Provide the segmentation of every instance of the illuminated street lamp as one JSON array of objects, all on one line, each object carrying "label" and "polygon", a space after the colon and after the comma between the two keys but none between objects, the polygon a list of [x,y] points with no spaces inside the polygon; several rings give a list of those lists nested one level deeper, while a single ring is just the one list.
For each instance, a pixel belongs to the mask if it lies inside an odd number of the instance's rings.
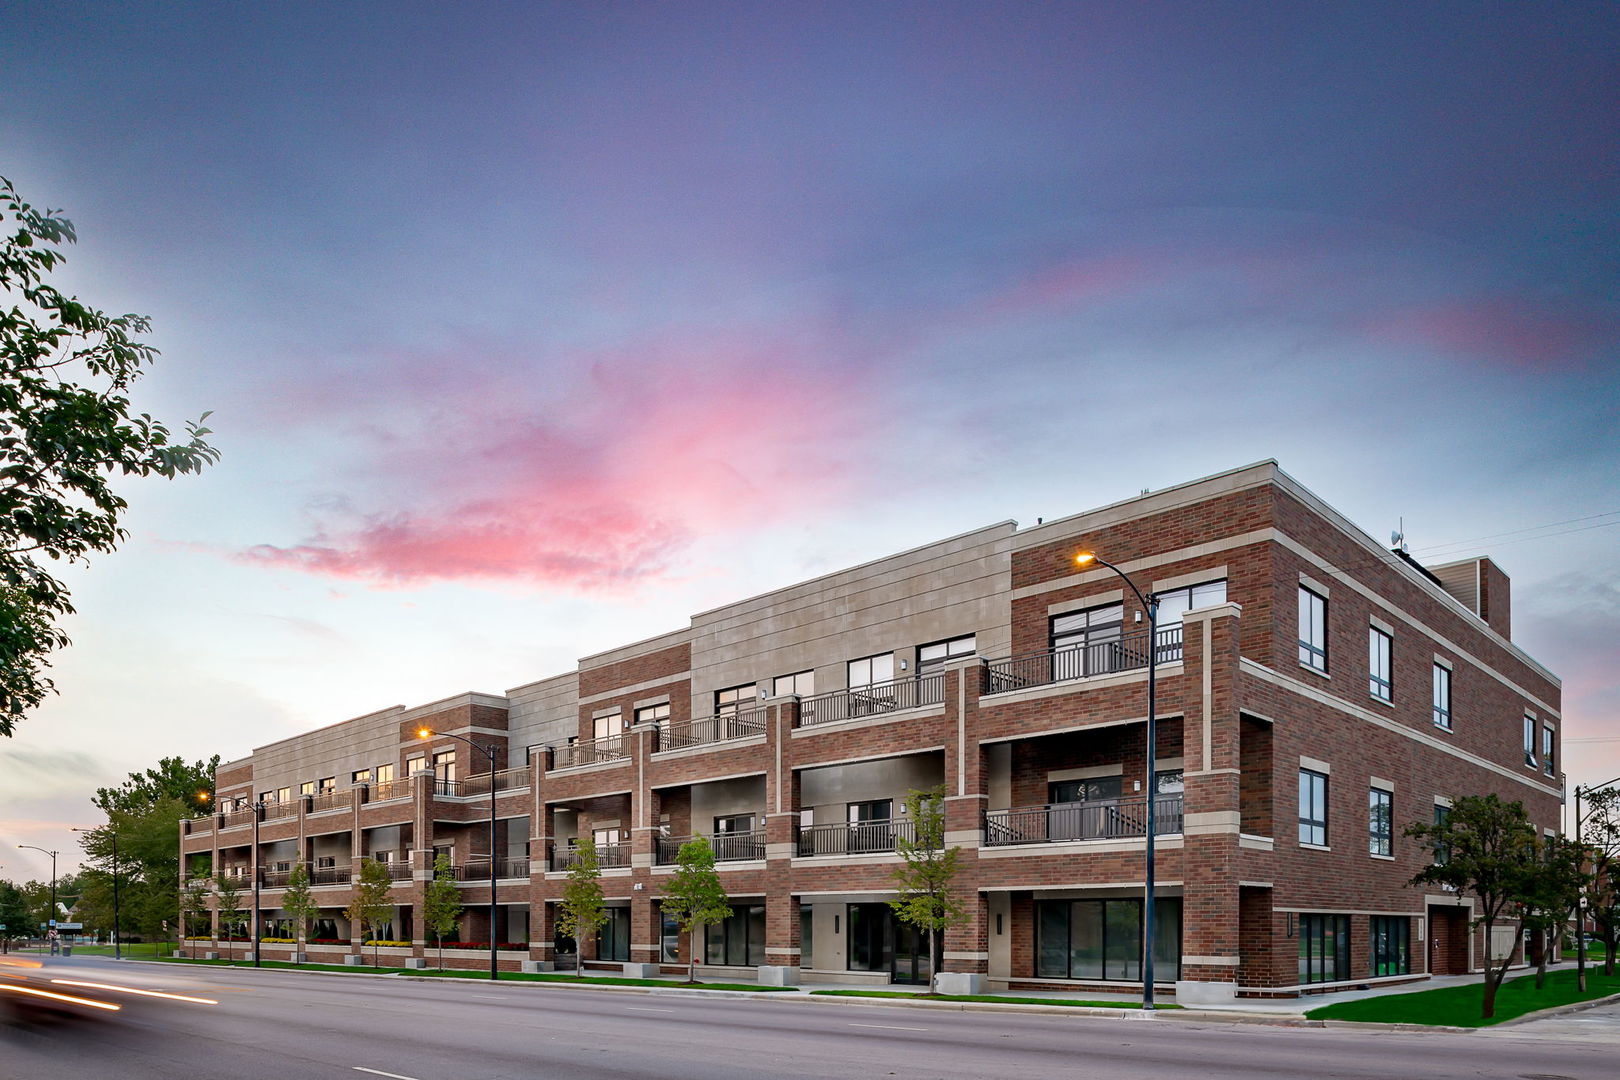
[{"label": "illuminated street lamp", "polygon": [[489,763],[490,809],[488,836],[489,858],[489,898],[488,931],[490,938],[490,979],[498,980],[496,919],[497,915],[496,890],[497,871],[496,864],[496,804],[497,786],[495,780],[496,753],[494,747],[486,747],[464,736],[435,731],[425,726],[417,730],[417,737],[424,740],[436,737],[447,737],[463,742],[484,754]]},{"label": "illuminated street lamp", "polygon": [[[48,926],[53,928],[56,921],[57,902],[56,895],[57,880],[56,869],[59,852],[46,849],[32,845],[18,844],[18,849],[29,849],[39,851],[50,856],[52,868],[51,893],[51,902],[48,914]],[[57,947],[54,941],[51,946],[53,956]]]},{"label": "illuminated street lamp", "polygon": [[1112,571],[1126,583],[1146,610],[1148,617],[1148,684],[1145,783],[1146,799],[1145,876],[1142,934],[1143,1010],[1154,1010],[1154,969],[1153,962],[1156,814],[1157,781],[1156,776],[1156,678],[1158,597],[1150,592],[1145,597],[1130,577],[1117,567],[1089,551],[1082,550],[1073,557],[1076,566],[1085,567],[1095,563]]}]

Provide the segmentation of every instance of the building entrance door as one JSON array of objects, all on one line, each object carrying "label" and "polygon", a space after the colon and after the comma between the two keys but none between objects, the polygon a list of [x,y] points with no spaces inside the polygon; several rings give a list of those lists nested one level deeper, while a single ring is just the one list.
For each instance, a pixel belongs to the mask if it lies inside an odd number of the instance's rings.
[{"label": "building entrance door", "polygon": [[925,984],[931,980],[931,962],[925,935],[895,917],[893,910],[885,903],[863,903],[848,905],[848,965],[851,970],[886,972],[894,983]]}]

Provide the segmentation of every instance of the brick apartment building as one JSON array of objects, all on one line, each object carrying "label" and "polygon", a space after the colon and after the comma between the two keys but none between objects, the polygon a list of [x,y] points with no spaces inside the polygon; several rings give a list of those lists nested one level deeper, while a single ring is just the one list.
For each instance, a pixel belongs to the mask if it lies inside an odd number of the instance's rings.
[{"label": "brick apartment building", "polygon": [[[1269,461],[1028,528],[1004,522],[702,613],[682,629],[581,659],[576,670],[495,694],[470,693],[412,708],[393,707],[266,746],[217,770],[218,814],[181,824],[187,872],[260,875],[260,933],[285,935],[279,900],[293,862],[310,866],[322,912],[308,948],[312,961],[359,953],[359,934],[342,916],[361,859],[387,863],[398,902],[383,955],[401,966],[433,954],[418,914],[436,852],[448,851],[464,892],[463,943],[500,941],[503,969],[546,968],[575,946],[555,936],[555,909],[577,837],[596,838],[612,918],[579,952],[587,964],[685,964],[688,946],[661,918],[657,900],[683,838],[710,835],[736,915],[704,932],[700,962],[775,981],[925,981],[928,949],[888,908],[907,791],[944,785],[949,842],[964,849],[959,885],[972,919],[946,936],[944,966],[958,986],[1139,988],[1146,798],[1157,800],[1155,982],[1189,1001],[1475,970],[1486,952],[1522,948],[1511,927],[1489,944],[1468,929],[1471,900],[1405,884],[1431,853],[1400,834],[1408,822],[1434,819],[1457,795],[1492,792],[1524,803],[1539,828],[1555,831],[1561,810],[1559,680],[1510,642],[1509,579],[1483,557],[1426,569],[1382,547]],[[1140,603],[1107,568],[1076,566],[1078,549],[1092,550],[1162,598],[1157,641],[1150,646]],[[1158,712],[1153,782],[1145,777],[1148,648],[1157,650]],[[496,769],[462,742],[415,737],[422,725],[494,748]],[[489,858],[497,860],[497,925],[487,919]],[[499,824],[493,853],[486,833],[492,786]],[[477,968],[488,953],[460,950],[456,963]],[[286,958],[293,946],[263,945],[265,958]]]}]

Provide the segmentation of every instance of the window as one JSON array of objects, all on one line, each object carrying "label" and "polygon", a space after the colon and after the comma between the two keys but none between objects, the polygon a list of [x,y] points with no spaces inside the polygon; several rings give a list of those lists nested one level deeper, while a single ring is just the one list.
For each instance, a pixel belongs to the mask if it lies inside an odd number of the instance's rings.
[{"label": "window", "polygon": [[850,690],[894,681],[894,659],[892,653],[882,653],[856,660],[849,661],[847,667],[847,685]]},{"label": "window", "polygon": [[1369,691],[1372,697],[1385,702],[1392,702],[1392,639],[1390,635],[1376,627],[1369,627]]},{"label": "window", "polygon": [[1327,846],[1327,801],[1328,775],[1308,769],[1301,769],[1299,775],[1299,843]]},{"label": "window", "polygon": [[788,695],[810,696],[814,694],[814,674],[813,669],[792,674],[777,677],[773,680],[772,695],[778,697]]},{"label": "window", "polygon": [[362,769],[351,772],[351,784],[354,785],[369,783],[373,772],[369,769]]},{"label": "window", "polygon": [[976,635],[970,634],[948,640],[919,646],[917,650],[917,674],[922,675],[942,670],[948,661],[973,656],[976,652]]},{"label": "window", "polygon": [[715,715],[734,714],[750,706],[757,700],[758,686],[754,682],[715,691],[714,697]]},{"label": "window", "polygon": [[1121,665],[1122,605],[1116,603],[1052,617],[1050,624],[1050,643],[1053,654],[1053,677],[1055,681],[1117,671]]},{"label": "window", "polygon": [[848,835],[846,841],[846,850],[850,853],[866,853],[894,850],[893,799],[879,799],[847,804]]},{"label": "window", "polygon": [[754,815],[750,813],[716,816],[713,820],[714,824],[713,831],[715,835],[730,833],[745,833],[752,832],[754,828]]},{"label": "window", "polygon": [[1533,717],[1526,715],[1523,719],[1523,740],[1524,762],[1527,767],[1536,768],[1538,764],[1536,754],[1536,722]]},{"label": "window", "polygon": [[1371,916],[1369,928],[1370,973],[1372,977],[1403,975],[1410,972],[1409,948],[1410,921],[1407,917],[1389,916]]},{"label": "window", "polygon": [[1324,673],[1328,670],[1326,626],[1327,599],[1305,587],[1300,585],[1298,618],[1299,660],[1302,665]]},{"label": "window", "polygon": [[259,794],[259,802],[270,803],[276,801],[272,798],[273,792],[269,791],[264,791]]},{"label": "window", "polygon": [[744,966],[757,966],[765,964],[765,905],[735,905],[731,916],[720,923],[705,926],[706,943],[705,962],[711,965]]},{"label": "window", "polygon": [[680,942],[680,924],[672,915],[661,912],[661,962],[673,964],[679,962]]},{"label": "window", "polygon": [[425,755],[419,754],[410,755],[406,760],[405,765],[406,776],[411,776],[426,769],[426,760]]},{"label": "window", "polygon": [[300,795],[311,795],[315,794],[315,782],[302,782],[299,787],[299,791]]},{"label": "window", "polygon": [[436,780],[445,781],[454,781],[456,777],[456,753],[454,749],[434,752],[431,756],[431,767]]},{"label": "window", "polygon": [[374,772],[374,777],[378,784],[387,783],[394,781],[394,765],[390,763],[377,766]]},{"label": "window", "polygon": [[1062,804],[1116,800],[1122,795],[1122,776],[1109,776],[1086,779],[1049,782],[1049,804]]},{"label": "window", "polygon": [[1555,729],[1549,725],[1542,725],[1542,764],[1545,774],[1549,776],[1555,776],[1554,746],[1555,742]]},{"label": "window", "polygon": [[812,904],[800,904],[800,968],[813,968],[813,959],[814,921]]},{"label": "window", "polygon": [[[1107,900],[1041,901],[1036,904],[1036,964],[1038,977],[1107,980],[1140,980],[1142,905],[1139,899],[1111,899]],[[1155,898],[1154,945],[1155,980],[1179,978],[1181,956],[1181,901],[1174,898]]]},{"label": "window", "polygon": [[1393,829],[1392,792],[1377,788],[1369,788],[1369,853],[1378,856],[1391,856]]},{"label": "window", "polygon": [[593,739],[599,740],[608,739],[623,733],[626,729],[622,711],[616,711],[611,714],[593,718]]},{"label": "window", "polygon": [[1159,604],[1156,623],[1161,628],[1181,623],[1184,612],[1226,602],[1227,583],[1225,579],[1160,592],[1156,594]]},{"label": "window", "polygon": [[597,932],[597,959],[612,961],[628,961],[630,953],[631,913],[629,907],[614,907],[606,909],[607,920]]},{"label": "window", "polygon": [[1452,727],[1451,704],[1451,670],[1437,663],[1433,667],[1433,722],[1437,727],[1449,731]]},{"label": "window", "polygon": [[329,793],[335,791],[335,777],[327,777],[320,779],[317,783],[317,793],[322,794]]},{"label": "window", "polygon": [[634,710],[634,723],[639,726],[645,724],[656,724],[668,721],[671,716],[671,705],[667,702],[659,704],[639,707]]},{"label": "window", "polygon": [[[1435,827],[1443,827],[1449,819],[1450,813],[1450,807],[1436,803],[1433,814],[1433,819]],[[1449,846],[1437,840],[1435,845],[1433,858],[1436,865],[1445,865],[1449,860]]]},{"label": "window", "polygon": [[291,787],[282,787],[277,789],[276,794],[276,801],[280,803],[286,803],[291,802]]},{"label": "window", "polygon": [[1298,979],[1301,984],[1342,981],[1350,978],[1349,963],[1349,916],[1341,915],[1303,914],[1299,919]]}]

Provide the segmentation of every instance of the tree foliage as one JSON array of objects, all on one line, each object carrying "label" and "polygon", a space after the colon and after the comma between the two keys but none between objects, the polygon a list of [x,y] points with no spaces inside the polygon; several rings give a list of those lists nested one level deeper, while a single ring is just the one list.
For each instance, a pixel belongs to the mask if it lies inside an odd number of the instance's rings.
[{"label": "tree foliage", "polygon": [[185,807],[181,816],[196,816],[205,814],[213,803],[214,773],[221,759],[216,754],[211,760],[188,763],[179,757],[162,758],[157,766],[138,773],[132,772],[120,786],[98,788],[92,803],[110,816],[114,811],[135,812],[147,809],[163,800],[177,800]]},{"label": "tree foliage", "polygon": [[0,881],[0,928],[0,939],[14,939],[31,937],[34,930],[26,897],[22,889],[7,881]]},{"label": "tree foliage", "polygon": [[378,947],[379,932],[393,916],[392,880],[386,865],[368,857],[361,862],[359,880],[354,889],[352,901],[344,913],[352,924],[364,927],[366,934],[362,940],[369,940],[374,947],[373,966],[378,966]]},{"label": "tree foliage", "polygon": [[581,836],[579,840],[558,907],[556,925],[558,932],[576,940],[576,973],[583,976],[583,953],[578,943],[600,930],[608,918],[600,877],[599,857],[593,836]]},{"label": "tree foliage", "polygon": [[1471,925],[1484,928],[1486,941],[1482,1017],[1494,1016],[1495,997],[1509,966],[1511,951],[1498,962],[1490,958],[1493,928],[1511,909],[1515,909],[1533,895],[1535,878],[1542,868],[1537,853],[1536,832],[1519,801],[1505,802],[1494,794],[1467,796],[1456,799],[1447,816],[1437,822],[1416,822],[1405,828],[1405,835],[1423,840],[1445,853],[1444,861],[1430,865],[1411,878],[1411,884],[1438,884],[1477,898],[1480,912]]},{"label": "tree foliage", "polygon": [[442,852],[435,857],[433,874],[424,891],[422,914],[423,926],[438,939],[439,965],[443,967],[443,936],[458,931],[463,910],[459,890],[454,879],[452,865],[448,855]]},{"label": "tree foliage", "polygon": [[1524,927],[1537,935],[1540,945],[1535,986],[1539,989],[1544,985],[1548,957],[1562,928],[1567,925],[1578,904],[1586,879],[1580,844],[1559,836],[1545,836],[1537,844],[1538,870],[1527,875],[1523,893],[1519,899],[1519,916]]},{"label": "tree foliage", "polygon": [[[1593,919],[1606,946],[1605,975],[1613,976],[1615,968],[1615,956],[1620,940],[1620,785],[1583,792],[1584,807],[1577,839],[1583,843],[1588,861],[1587,912]],[[1584,926],[1579,926],[1577,932],[1584,932]]]},{"label": "tree foliage", "polygon": [[182,938],[194,934],[197,930],[195,923],[206,917],[209,907],[209,879],[202,877],[191,877],[187,882],[179,897],[179,933]]},{"label": "tree foliage", "polygon": [[57,623],[74,611],[67,588],[46,570],[40,560],[84,562],[91,553],[113,551],[126,535],[119,521],[128,504],[112,488],[113,475],[171,477],[198,471],[218,458],[218,452],[206,442],[205,413],[177,440],[165,425],[146,414],[134,414],[127,393],[159,353],[139,338],[151,329],[147,317],[133,314],[112,316],[58,290],[48,278],[65,259],[60,248],[77,240],[73,224],[53,210],[39,211],[21,199],[10,181],[0,176],[0,406],[0,735],[13,735],[16,719],[55,689],[47,674],[50,654],[70,642]]},{"label": "tree foliage", "polygon": [[677,854],[677,870],[663,886],[660,907],[662,914],[676,922],[681,932],[690,935],[690,950],[687,983],[695,982],[696,957],[699,953],[696,931],[698,926],[719,923],[733,915],[727,894],[716,870],[714,851],[707,837],[698,836],[682,844]]},{"label": "tree foliage", "polygon": [[294,864],[283,892],[280,906],[294,926],[297,950],[302,953],[310,923],[319,915],[319,907],[313,896],[307,864],[300,860]]},{"label": "tree foliage", "polygon": [[242,906],[241,886],[239,878],[221,872],[215,874],[214,883],[215,887],[219,929],[228,942],[234,940],[241,923],[246,919],[248,913]]},{"label": "tree foliage", "polygon": [[930,944],[932,993],[941,967],[944,930],[967,921],[968,913],[962,901],[952,888],[960,867],[961,848],[944,848],[944,787],[940,786],[927,790],[911,790],[904,800],[905,814],[913,822],[913,835],[910,839],[902,833],[896,836],[896,849],[903,861],[893,872],[899,897],[890,903],[898,919],[915,927],[926,935]]}]

